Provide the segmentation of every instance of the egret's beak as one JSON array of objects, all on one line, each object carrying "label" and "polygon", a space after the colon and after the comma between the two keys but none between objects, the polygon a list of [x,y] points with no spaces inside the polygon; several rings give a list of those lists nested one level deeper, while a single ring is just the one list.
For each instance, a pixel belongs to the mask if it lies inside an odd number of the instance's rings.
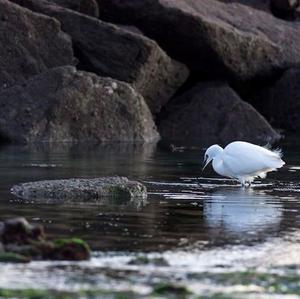
[{"label": "egret's beak", "polygon": [[206,157],[208,158],[204,159],[204,163],[205,163],[204,167],[202,169],[202,173],[204,170],[211,161],[213,159]]}]

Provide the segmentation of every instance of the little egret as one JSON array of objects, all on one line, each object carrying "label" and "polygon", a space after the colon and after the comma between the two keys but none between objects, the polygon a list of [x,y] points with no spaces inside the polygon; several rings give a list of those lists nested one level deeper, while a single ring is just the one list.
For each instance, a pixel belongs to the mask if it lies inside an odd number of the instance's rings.
[{"label": "little egret", "polygon": [[227,145],[224,149],[216,144],[209,147],[206,151],[204,157],[204,161],[205,165],[202,170],[212,161],[212,165],[215,172],[222,176],[236,179],[244,186],[250,186],[253,180],[258,177],[262,178],[266,177],[267,172],[274,171],[278,168],[280,168],[286,163],[281,159],[282,155],[281,150],[273,150],[246,142],[236,141]]}]

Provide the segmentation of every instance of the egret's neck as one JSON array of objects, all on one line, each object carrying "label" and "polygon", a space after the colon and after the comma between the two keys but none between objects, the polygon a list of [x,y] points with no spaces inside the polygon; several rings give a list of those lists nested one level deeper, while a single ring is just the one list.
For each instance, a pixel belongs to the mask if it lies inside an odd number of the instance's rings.
[{"label": "egret's neck", "polygon": [[217,173],[222,176],[229,177],[231,177],[230,173],[227,171],[224,165],[223,158],[222,160],[222,155],[223,149],[220,150],[222,150],[218,155],[214,157],[212,164],[213,168],[215,171]]}]

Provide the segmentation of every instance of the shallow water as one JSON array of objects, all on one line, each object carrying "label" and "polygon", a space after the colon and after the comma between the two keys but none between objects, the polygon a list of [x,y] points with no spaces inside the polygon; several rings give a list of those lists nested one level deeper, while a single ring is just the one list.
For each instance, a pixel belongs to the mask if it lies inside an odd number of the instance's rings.
[{"label": "shallow water", "polygon": [[[288,165],[278,172],[271,173],[266,180],[256,182],[251,189],[243,189],[236,182],[217,177],[210,168],[201,174],[202,148],[182,149],[177,152],[164,151],[153,145],[144,146],[122,145],[93,147],[60,145],[31,147],[9,146],[0,148],[0,211],[2,219],[22,215],[32,222],[43,224],[51,237],[77,236],[87,240],[94,251],[92,260],[84,263],[59,263],[35,262],[28,265],[1,264],[0,269],[5,276],[0,275],[0,288],[39,288],[68,291],[91,289],[133,291],[140,296],[150,294],[157,283],[186,286],[194,295],[213,294],[232,296],[277,296],[299,296],[300,284],[291,286],[273,277],[280,270],[283,277],[297,277],[300,264],[299,242],[300,238],[300,143],[296,140],[283,142],[284,158]],[[92,203],[40,204],[21,201],[10,194],[10,188],[17,183],[45,179],[77,177],[92,177],[122,175],[144,182],[147,186],[149,193],[148,199],[143,201],[112,200],[106,199]],[[249,274],[250,270],[270,276],[270,282],[276,280],[281,288],[270,289],[268,283]],[[235,273],[236,280],[230,282],[224,274]],[[241,284],[240,277],[247,274],[250,282]],[[148,260],[140,264],[139,257]]]}]

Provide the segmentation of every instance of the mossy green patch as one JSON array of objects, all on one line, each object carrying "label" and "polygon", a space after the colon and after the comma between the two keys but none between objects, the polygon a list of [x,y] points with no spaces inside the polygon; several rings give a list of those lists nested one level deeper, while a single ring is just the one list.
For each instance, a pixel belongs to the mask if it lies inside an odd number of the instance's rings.
[{"label": "mossy green patch", "polygon": [[191,294],[191,292],[187,290],[187,288],[183,286],[176,286],[172,284],[162,284],[164,283],[154,286],[153,291],[153,295],[157,295],[155,296],[162,295],[176,295],[177,297],[184,298],[189,295]]},{"label": "mossy green patch", "polygon": [[26,256],[19,254],[11,252],[0,252],[0,262],[5,262],[22,263],[26,263],[30,262],[30,258],[29,258]]},{"label": "mossy green patch", "polygon": [[0,298],[8,299],[12,298],[41,299],[72,299],[87,298],[94,299],[92,298],[103,299],[108,299],[106,298],[115,299],[136,299],[140,297],[133,293],[129,292],[112,292],[101,290],[81,290],[77,292],[62,292],[50,290],[26,289],[19,290],[7,289],[0,289]]},{"label": "mossy green patch", "polygon": [[89,246],[86,242],[81,239],[77,238],[68,238],[66,239],[57,239],[53,241],[54,245],[57,246],[63,246],[71,244],[78,245],[82,246],[89,250],[90,250]]}]

